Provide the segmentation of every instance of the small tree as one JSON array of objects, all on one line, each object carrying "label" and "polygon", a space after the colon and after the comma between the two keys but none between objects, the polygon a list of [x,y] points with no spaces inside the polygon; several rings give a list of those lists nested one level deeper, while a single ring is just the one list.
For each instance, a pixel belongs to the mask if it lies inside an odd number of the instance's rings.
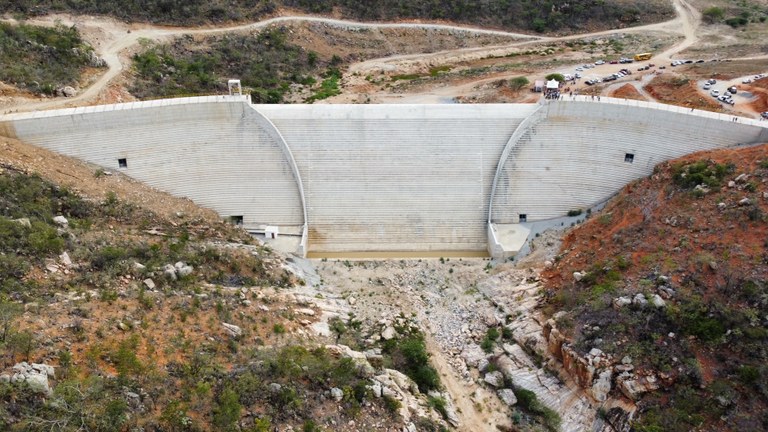
[{"label": "small tree", "polygon": [[556,80],[561,83],[565,81],[565,77],[561,74],[557,73],[553,73],[546,76],[545,77],[546,80]]},{"label": "small tree", "polygon": [[529,80],[525,77],[523,76],[519,76],[521,77],[516,77],[512,79],[509,81],[509,85],[510,89],[516,92],[518,92],[529,84]]},{"label": "small tree", "polygon": [[35,345],[35,339],[32,333],[25,331],[17,332],[11,333],[7,343],[8,354],[9,353],[12,360],[20,353],[24,361],[29,361],[30,357]]},{"label": "small tree", "polygon": [[16,303],[0,300],[0,342],[6,342],[7,339],[12,330],[13,324],[16,318],[22,314],[22,306]]},{"label": "small tree", "polygon": [[709,23],[713,23],[721,21],[724,17],[725,12],[722,8],[713,6],[703,10],[702,14],[705,20]]}]

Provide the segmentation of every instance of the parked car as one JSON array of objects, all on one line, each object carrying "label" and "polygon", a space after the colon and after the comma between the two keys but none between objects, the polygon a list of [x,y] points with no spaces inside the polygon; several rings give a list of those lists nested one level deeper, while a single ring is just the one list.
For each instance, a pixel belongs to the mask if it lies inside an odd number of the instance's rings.
[{"label": "parked car", "polygon": [[611,64],[618,64],[618,61],[614,60],[612,60],[608,63]]},{"label": "parked car", "polygon": [[595,65],[601,65],[605,64],[605,61],[601,59],[597,61],[596,60]]},{"label": "parked car", "polygon": [[748,84],[752,83],[752,79],[747,78],[742,81],[743,84]]},{"label": "parked car", "polygon": [[712,84],[716,84],[717,81],[714,79],[709,79],[707,82],[707,83]]},{"label": "parked car", "polygon": [[766,118],[764,119],[768,119],[768,111],[761,113],[761,117]]},{"label": "parked car", "polygon": [[713,89],[710,93],[711,96],[716,97],[720,96],[720,94],[719,90]]},{"label": "parked car", "polygon": [[736,94],[737,92],[737,88],[736,86],[732,86],[727,89],[731,94]]},{"label": "parked car", "polygon": [[705,90],[709,90],[711,88],[711,84],[710,83],[706,83],[703,85],[703,89]]}]

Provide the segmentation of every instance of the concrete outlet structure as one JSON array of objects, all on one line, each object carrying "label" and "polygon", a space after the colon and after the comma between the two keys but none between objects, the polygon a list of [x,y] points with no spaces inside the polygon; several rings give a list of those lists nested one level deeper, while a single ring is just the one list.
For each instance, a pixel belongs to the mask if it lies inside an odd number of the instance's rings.
[{"label": "concrete outlet structure", "polygon": [[757,121],[652,103],[603,98],[599,103],[583,97],[533,104],[447,105],[253,105],[236,91],[234,95],[160,100],[0,116],[1,134],[122,172],[161,190],[191,199],[253,232],[279,233],[279,239],[294,237],[296,254],[395,254],[489,253],[496,258],[510,256],[522,247],[528,235],[527,223],[560,217],[572,210],[589,208],[609,198],[628,182],[650,174],[657,163],[695,151],[768,142],[768,126]]}]

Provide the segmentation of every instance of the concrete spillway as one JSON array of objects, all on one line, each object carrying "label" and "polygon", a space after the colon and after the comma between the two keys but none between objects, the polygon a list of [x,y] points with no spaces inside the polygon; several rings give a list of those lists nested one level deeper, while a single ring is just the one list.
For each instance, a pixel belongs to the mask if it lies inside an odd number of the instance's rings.
[{"label": "concrete spillway", "polygon": [[241,219],[245,229],[258,230],[273,224],[302,238],[298,253],[490,251],[494,256],[509,253],[498,236],[497,226],[548,219],[565,215],[570,209],[587,208],[608,198],[629,181],[649,174],[658,162],[699,150],[768,141],[768,131],[762,123],[648,103],[623,103],[605,98],[599,103],[584,99],[535,104],[471,105],[252,105],[241,96],[211,96],[8,115],[0,117],[0,133],[130,175],[164,191],[189,198],[226,216]]}]

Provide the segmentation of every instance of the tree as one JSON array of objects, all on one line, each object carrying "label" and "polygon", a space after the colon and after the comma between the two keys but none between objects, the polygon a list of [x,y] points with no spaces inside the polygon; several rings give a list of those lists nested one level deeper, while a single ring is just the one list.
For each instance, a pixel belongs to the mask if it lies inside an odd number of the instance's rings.
[{"label": "tree", "polygon": [[529,84],[529,80],[525,77],[523,76],[519,76],[521,77],[516,77],[510,80],[509,82],[509,86],[513,91],[518,92]]},{"label": "tree", "polygon": [[6,342],[7,339],[12,329],[13,323],[17,317],[21,315],[22,311],[22,306],[16,303],[3,300],[0,300],[0,342]]},{"label": "tree", "polygon": [[545,79],[549,81],[550,80],[556,80],[559,82],[563,82],[565,81],[565,77],[561,74],[557,73],[553,73],[546,76]]},{"label": "tree", "polygon": [[706,21],[710,23],[720,22],[724,17],[724,10],[719,7],[713,6],[704,10],[702,13]]},{"label": "tree", "polygon": [[21,355],[25,361],[29,361],[30,357],[35,345],[35,339],[33,333],[26,331],[12,333],[8,339],[7,344],[8,353],[11,359],[13,360],[17,354],[22,354]]}]

